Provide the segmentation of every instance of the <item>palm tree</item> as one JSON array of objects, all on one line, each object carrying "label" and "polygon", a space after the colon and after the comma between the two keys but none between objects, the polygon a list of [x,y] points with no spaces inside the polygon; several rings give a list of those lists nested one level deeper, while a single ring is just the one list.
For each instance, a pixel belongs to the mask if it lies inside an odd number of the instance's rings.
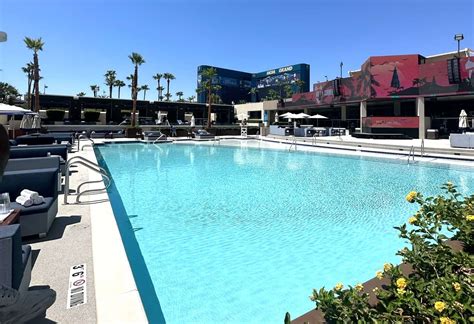
[{"label": "palm tree", "polygon": [[44,43],[41,38],[36,39],[28,38],[30,37],[25,37],[24,42],[26,45],[28,49],[32,49],[34,53],[33,57],[34,71],[34,85],[35,101],[34,110],[35,112],[39,112],[40,105],[39,104],[39,67],[38,52],[42,50],[44,45]]},{"label": "palm tree", "polygon": [[134,76],[135,75],[131,74],[125,78],[131,82],[128,86],[131,90],[131,97],[133,100],[133,92],[132,85]]},{"label": "palm tree", "polygon": [[202,79],[200,87],[197,90],[197,92],[206,92],[208,101],[208,116],[207,127],[210,128],[211,126],[211,112],[212,112],[211,108],[213,100],[217,98],[218,96],[216,92],[220,90],[221,86],[217,84],[213,84],[213,80],[217,75],[217,70],[214,68],[206,68],[201,72]]},{"label": "palm tree", "polygon": [[162,93],[165,88],[163,86],[159,86],[158,88],[157,86],[158,94],[159,94],[158,98],[161,102],[162,101],[164,97],[163,97]]},{"label": "palm tree", "polygon": [[120,91],[121,87],[125,86],[126,84],[125,85],[124,81],[120,80],[115,80],[114,85],[114,86],[118,88],[118,97],[120,100]]},{"label": "palm tree", "polygon": [[165,80],[166,78],[167,84],[167,94],[165,96],[167,97],[167,101],[169,101],[169,98],[173,95],[170,95],[169,89],[170,85],[170,81],[175,79],[175,76],[173,74],[169,73],[164,73],[163,76]]},{"label": "palm tree", "polygon": [[90,88],[93,93],[94,97],[97,97],[97,93],[99,92],[100,88],[98,85],[90,85]]},{"label": "palm tree", "polygon": [[28,62],[25,67],[22,67],[22,71],[27,74],[28,81],[27,92],[27,108],[30,109],[31,109],[31,87],[34,75],[34,65],[32,62]]},{"label": "palm tree", "polygon": [[112,93],[114,85],[115,87],[116,75],[116,71],[112,70],[108,70],[104,76],[105,78],[105,83],[109,88],[109,98],[112,98]]},{"label": "palm tree", "polygon": [[138,68],[141,64],[145,63],[145,61],[141,55],[137,53],[133,52],[132,53],[129,57],[129,58],[135,66],[132,84],[132,115],[131,126],[134,127],[136,126],[136,105],[138,89],[137,87],[138,81]]},{"label": "palm tree", "polygon": [[252,95],[251,96],[252,101],[255,97],[255,101],[258,102],[258,94],[259,92],[258,88],[254,87],[252,87],[248,93],[248,94]]},{"label": "palm tree", "polygon": [[195,100],[196,96],[193,95],[189,97],[186,99],[190,102],[193,102]]},{"label": "palm tree", "polygon": [[182,96],[183,96],[183,92],[181,91],[177,92],[176,93],[177,98],[178,96],[178,101],[183,101]]},{"label": "palm tree", "polygon": [[140,87],[141,88],[139,89],[144,91],[143,100],[145,100],[146,96],[146,91],[149,90],[150,90],[148,86],[149,85],[144,85]]},{"label": "palm tree", "polygon": [[302,80],[298,79],[299,80],[295,80],[297,81],[295,82],[298,88],[298,93],[301,93],[303,89],[303,85],[306,83]]},{"label": "palm tree", "polygon": [[160,86],[160,81],[163,76],[163,74],[158,73],[153,76],[153,79],[157,80],[158,100],[161,95],[162,97],[162,90],[164,90],[164,88]]},{"label": "palm tree", "polygon": [[172,96],[172,94],[168,93],[166,93],[164,97],[166,97],[166,101],[170,101],[170,99]]},{"label": "palm tree", "polygon": [[81,93],[79,93],[75,95],[79,97],[83,97],[87,94],[83,92],[79,92]]}]

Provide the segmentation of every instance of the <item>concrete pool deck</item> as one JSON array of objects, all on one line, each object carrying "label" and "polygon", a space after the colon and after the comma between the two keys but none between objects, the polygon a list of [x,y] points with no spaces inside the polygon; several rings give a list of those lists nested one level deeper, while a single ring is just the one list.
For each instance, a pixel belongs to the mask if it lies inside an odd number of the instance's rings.
[{"label": "concrete pool deck", "polygon": [[[42,323],[58,322],[63,323],[127,322],[146,323],[147,319],[133,276],[107,194],[103,193],[98,195],[85,196],[81,199],[85,203],[73,204],[76,196],[70,196],[68,205],[63,205],[63,195],[59,196],[59,210],[57,218],[46,238],[27,241],[32,247],[34,264],[32,274],[31,286],[40,285],[50,285],[57,293],[57,299],[54,305],[48,310],[46,319]],[[312,146],[312,138],[296,138],[297,142],[304,145],[298,146],[298,150],[311,152],[334,153],[349,155],[363,155],[405,160],[410,147],[421,144],[419,140],[385,140],[355,139],[351,137],[319,137]],[[474,150],[449,148],[449,140],[425,140],[425,149],[431,149],[427,155],[417,161],[437,162],[473,166]],[[71,309],[66,308],[69,272],[70,267],[82,263],[87,264],[87,303]],[[220,141],[222,145],[241,145],[251,147],[262,147],[288,149],[294,138],[282,137],[249,137],[249,141],[243,141],[239,144],[239,136],[222,136]],[[79,164],[71,175],[71,187],[76,188],[79,183],[89,180],[101,180],[101,176]],[[89,146],[82,151],[71,153],[70,157],[79,155],[95,163],[97,162],[94,152]],[[183,138],[173,138],[176,144],[216,145],[216,141],[198,142]],[[93,139],[98,145],[106,143],[143,142],[134,139]],[[461,149],[460,156],[455,154]],[[391,155],[383,154],[384,150]]]}]

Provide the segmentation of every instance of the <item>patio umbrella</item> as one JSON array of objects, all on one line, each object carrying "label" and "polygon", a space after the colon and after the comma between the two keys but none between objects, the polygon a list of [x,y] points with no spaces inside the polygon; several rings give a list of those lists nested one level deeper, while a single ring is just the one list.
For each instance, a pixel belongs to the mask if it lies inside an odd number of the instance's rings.
[{"label": "patio umbrella", "polygon": [[312,119],[317,119],[317,126],[319,122],[319,119],[327,119],[329,118],[322,115],[318,114],[310,116],[307,118]]},{"label": "patio umbrella", "polygon": [[462,130],[467,128],[468,126],[467,118],[467,114],[463,108],[459,116],[459,129],[461,129]]},{"label": "patio umbrella", "polygon": [[194,115],[192,115],[190,123],[190,127],[193,127],[191,128],[195,127],[195,119]]},{"label": "patio umbrella", "polygon": [[19,107],[2,103],[0,103],[0,115],[22,115],[30,113],[32,113],[32,111]]},{"label": "patio umbrella", "polygon": [[240,120],[248,119],[249,117],[247,113],[241,113],[237,115],[237,119]]},{"label": "patio umbrella", "polygon": [[35,114],[33,118],[32,128],[35,129],[40,129],[41,127],[41,119],[39,115],[37,114]]},{"label": "patio umbrella", "polygon": [[310,117],[310,115],[303,113],[297,113],[299,114],[294,114],[296,115],[298,119],[302,119]]},{"label": "patio umbrella", "polygon": [[279,121],[279,116],[277,112],[275,114],[275,123],[278,123]]},{"label": "patio umbrella", "polygon": [[288,113],[285,113],[279,116],[279,117],[286,118],[287,118],[288,115],[292,115],[294,114],[290,112],[286,112]]}]

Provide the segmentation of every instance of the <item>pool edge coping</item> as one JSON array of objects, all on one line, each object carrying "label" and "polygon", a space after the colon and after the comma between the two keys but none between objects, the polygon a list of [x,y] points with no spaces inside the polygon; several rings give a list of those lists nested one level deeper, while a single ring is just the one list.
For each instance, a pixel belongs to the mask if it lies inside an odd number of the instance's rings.
[{"label": "pool edge coping", "polygon": [[[92,199],[104,199],[105,201],[99,204],[91,203],[90,207],[92,246],[95,286],[97,322],[116,323],[124,322],[143,323],[149,323],[133,274],[109,198],[108,192],[98,195],[94,195]],[[102,177],[89,169],[89,180],[101,180],[100,185],[104,185]],[[94,163],[98,162],[94,151],[87,151],[88,159]]]}]

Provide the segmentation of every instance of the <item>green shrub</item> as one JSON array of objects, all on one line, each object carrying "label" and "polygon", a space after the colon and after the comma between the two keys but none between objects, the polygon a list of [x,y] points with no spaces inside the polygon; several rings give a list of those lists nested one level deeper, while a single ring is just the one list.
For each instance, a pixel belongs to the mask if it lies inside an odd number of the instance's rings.
[{"label": "green shrub", "polygon": [[48,109],[46,112],[48,120],[53,121],[63,121],[64,119],[65,114],[65,110],[61,109]]},{"label": "green shrub", "polygon": [[[380,279],[384,278],[390,282],[381,289],[375,289],[374,292],[379,301],[374,307],[368,303],[369,296],[360,284],[344,290],[341,283],[331,290],[314,290],[310,299],[316,303],[316,308],[324,312],[326,320],[331,323],[337,322],[406,323],[465,323],[473,321],[473,298],[474,284],[473,280],[474,258],[473,253],[474,195],[463,197],[457,191],[455,186],[449,182],[441,187],[447,194],[426,198],[416,192],[410,192],[405,199],[411,203],[417,203],[420,207],[417,213],[408,219],[409,227],[405,224],[395,228],[400,232],[399,236],[409,242],[412,248],[405,248],[398,252],[405,262],[412,266],[413,272],[407,276],[402,273],[399,266],[386,264],[375,276]],[[464,241],[463,251],[457,252],[446,244],[448,231],[453,239]]]},{"label": "green shrub", "polygon": [[94,122],[98,121],[100,115],[100,111],[90,110],[85,110],[84,113],[84,120],[87,122]]}]

